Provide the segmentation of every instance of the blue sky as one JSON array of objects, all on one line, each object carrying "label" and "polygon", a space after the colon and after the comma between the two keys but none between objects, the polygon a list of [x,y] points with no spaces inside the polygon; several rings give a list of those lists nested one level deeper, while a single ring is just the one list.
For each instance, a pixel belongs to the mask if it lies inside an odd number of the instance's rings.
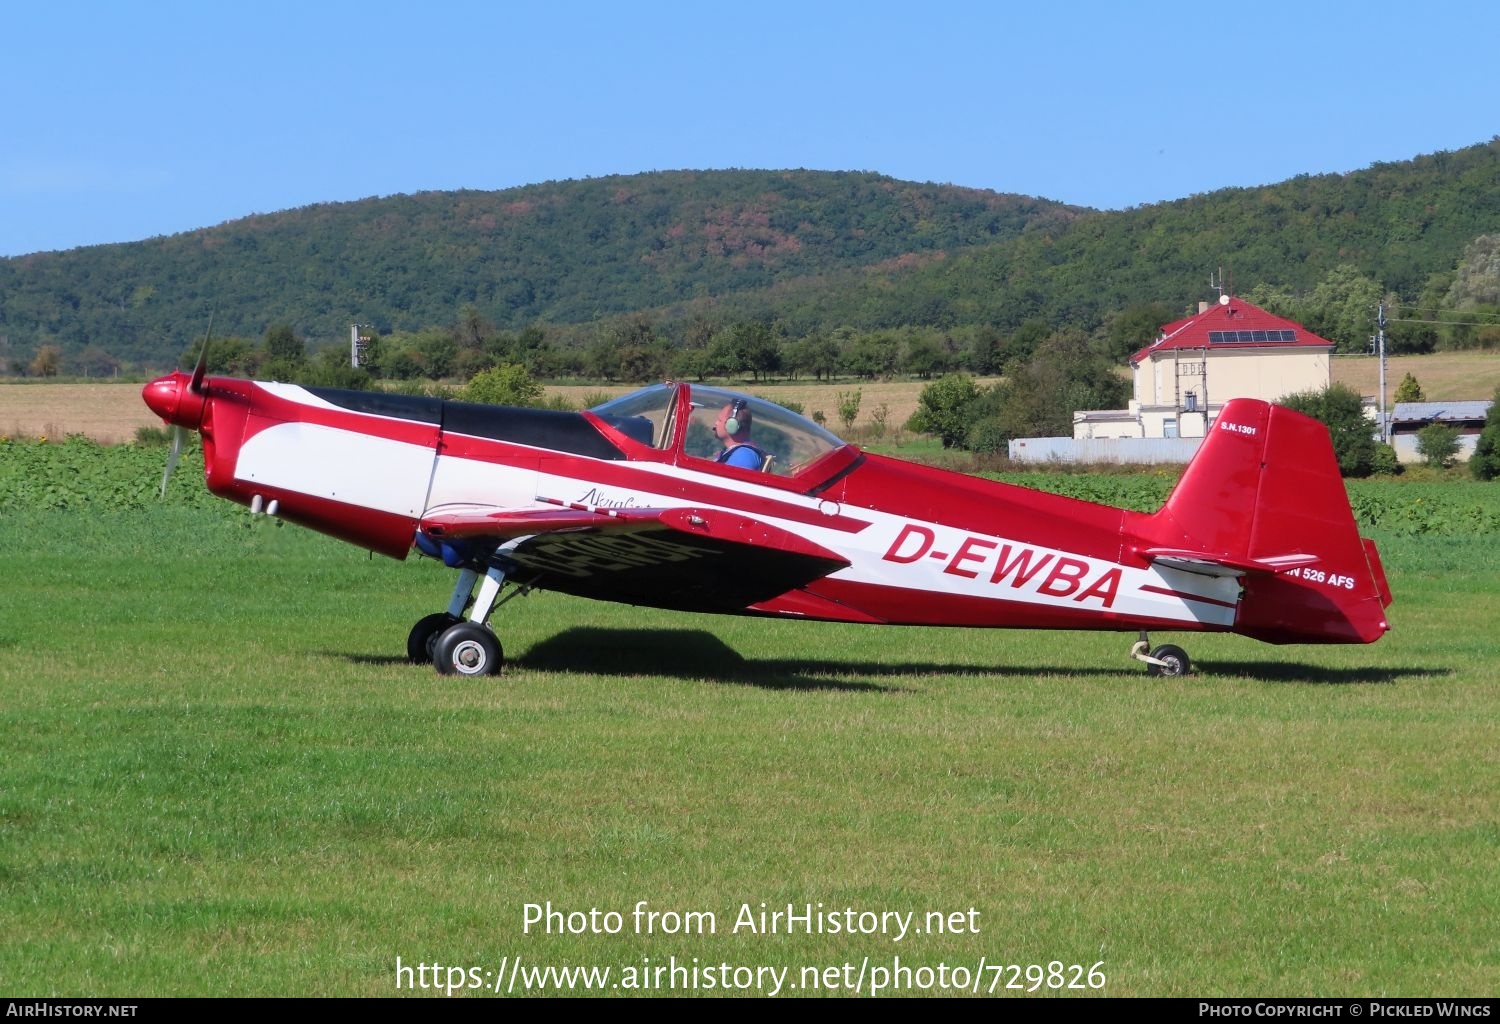
[{"label": "blue sky", "polygon": [[858,169],[1115,209],[1311,173],[1339,172],[1485,141],[1500,132],[1500,86],[1493,49],[1500,32],[1500,4],[1273,1],[1221,7],[1203,3],[817,3],[468,3],[98,2],[7,0],[0,16],[0,256],[151,237],[313,203],[436,189],[496,189],[542,181],[664,169],[740,167]]}]

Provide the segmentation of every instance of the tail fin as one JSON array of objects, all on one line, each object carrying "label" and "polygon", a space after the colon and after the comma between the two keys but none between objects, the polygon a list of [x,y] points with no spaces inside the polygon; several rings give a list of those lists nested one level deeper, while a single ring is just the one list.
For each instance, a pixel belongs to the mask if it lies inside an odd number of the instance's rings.
[{"label": "tail fin", "polygon": [[1273,643],[1370,643],[1389,629],[1384,610],[1391,596],[1375,545],[1359,535],[1326,428],[1317,421],[1289,409],[1247,398],[1227,402],[1178,485],[1142,532],[1156,545],[1142,554],[1181,568],[1205,567],[1210,573],[1243,575],[1242,591],[1234,631]]}]

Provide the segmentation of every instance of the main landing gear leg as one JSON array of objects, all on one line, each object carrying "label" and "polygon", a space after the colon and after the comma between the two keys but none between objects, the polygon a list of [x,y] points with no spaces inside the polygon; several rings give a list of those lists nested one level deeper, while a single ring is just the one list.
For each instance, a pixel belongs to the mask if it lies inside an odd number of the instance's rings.
[{"label": "main landing gear leg", "polygon": [[487,624],[506,579],[506,572],[500,565],[490,564],[481,580],[474,572],[478,587],[467,619],[449,626],[436,636],[433,646],[433,663],[439,674],[469,676],[494,675],[499,673],[503,665],[503,650],[499,640]]},{"label": "main landing gear leg", "polygon": [[452,626],[463,621],[463,613],[468,604],[479,574],[473,569],[465,568],[460,571],[448,608],[445,612],[435,613],[424,617],[415,624],[408,636],[407,651],[408,660],[413,663],[432,663],[434,646],[439,635]]},{"label": "main landing gear leg", "polygon": [[1132,658],[1146,664],[1148,676],[1174,677],[1191,674],[1191,663],[1184,649],[1174,645],[1162,645],[1151,651],[1147,631],[1141,630],[1138,639],[1132,647],[1130,654]]},{"label": "main landing gear leg", "polygon": [[482,575],[471,567],[461,570],[448,609],[423,618],[414,626],[408,639],[408,658],[414,662],[431,662],[440,674],[471,676],[499,674],[504,662],[502,645],[486,622],[498,606],[518,594],[526,594],[530,587],[520,587],[501,600],[500,595],[508,576],[503,564],[490,564]]}]

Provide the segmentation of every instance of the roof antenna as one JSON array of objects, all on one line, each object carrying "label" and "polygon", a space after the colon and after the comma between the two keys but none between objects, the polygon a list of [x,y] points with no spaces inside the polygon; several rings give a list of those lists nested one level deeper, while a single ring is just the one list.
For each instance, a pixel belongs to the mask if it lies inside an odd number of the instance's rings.
[{"label": "roof antenna", "polygon": [[1217,271],[1217,275],[1211,272],[1209,285],[1211,289],[1218,291],[1220,304],[1224,301],[1225,293],[1223,268],[1219,267]]}]

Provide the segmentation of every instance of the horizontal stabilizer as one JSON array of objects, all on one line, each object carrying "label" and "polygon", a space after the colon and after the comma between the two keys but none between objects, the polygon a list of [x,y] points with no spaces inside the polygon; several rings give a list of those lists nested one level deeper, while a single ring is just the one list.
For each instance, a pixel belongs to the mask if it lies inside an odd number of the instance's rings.
[{"label": "horizontal stabilizer", "polygon": [[1313,554],[1292,554],[1251,558],[1209,557],[1201,552],[1161,548],[1151,548],[1140,551],[1142,556],[1161,566],[1218,578],[1256,573],[1273,574],[1316,564],[1320,558]]}]

